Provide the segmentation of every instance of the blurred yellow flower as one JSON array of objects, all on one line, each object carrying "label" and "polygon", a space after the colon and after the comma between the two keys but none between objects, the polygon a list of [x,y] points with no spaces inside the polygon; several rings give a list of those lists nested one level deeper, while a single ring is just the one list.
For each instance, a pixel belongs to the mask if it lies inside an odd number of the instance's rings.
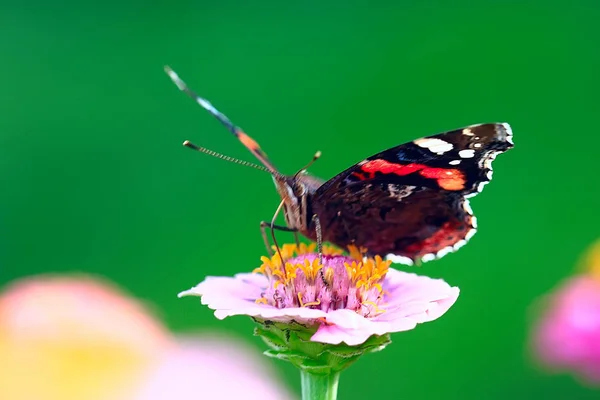
[{"label": "blurred yellow flower", "polygon": [[[228,348],[235,354],[206,352],[217,345],[214,340],[207,345],[198,340],[190,340],[180,343],[137,301],[125,295],[109,284],[91,278],[50,276],[26,279],[10,285],[0,295],[0,400],[153,400],[173,398],[169,395],[176,387],[178,394],[189,393],[196,398],[214,398],[214,386],[220,383],[222,392],[223,383],[213,379],[204,381],[202,375],[207,371],[225,376],[229,379],[253,382],[262,385],[257,394],[263,399],[284,399],[289,397],[281,387],[275,385],[256,362],[254,369],[232,368],[238,361],[248,357],[248,351],[233,343],[221,344],[221,348]],[[226,375],[227,370],[234,371],[236,376]]]}]

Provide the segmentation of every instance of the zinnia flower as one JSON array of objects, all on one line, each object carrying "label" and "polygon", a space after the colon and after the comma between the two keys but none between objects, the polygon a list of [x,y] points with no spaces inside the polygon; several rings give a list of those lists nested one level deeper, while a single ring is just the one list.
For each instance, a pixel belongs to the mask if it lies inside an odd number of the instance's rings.
[{"label": "zinnia flower", "polygon": [[584,272],[569,278],[549,295],[544,303],[544,311],[533,332],[533,348],[539,360],[548,367],[555,370],[570,371],[588,382],[600,385],[600,242],[598,242],[588,254],[587,260],[584,264]]},{"label": "zinnia flower", "polygon": [[138,395],[131,397],[135,400],[202,399],[284,400],[296,398],[282,384],[275,371],[267,365],[261,355],[239,340],[205,334],[201,336],[178,340],[178,346],[169,351],[165,356],[145,378]]},{"label": "zinnia flower", "polygon": [[351,246],[349,257],[326,246],[321,262],[314,251],[315,245],[284,245],[281,249],[281,256],[277,254],[271,258],[263,257],[261,266],[252,273],[243,273],[230,277],[209,277],[192,289],[182,292],[180,296],[201,296],[202,303],[215,311],[215,316],[220,319],[234,315],[249,315],[266,327],[282,323],[288,337],[290,329],[310,332],[310,341],[331,344],[363,345],[370,337],[413,329],[419,323],[435,320],[445,313],[456,301],[460,290],[443,281],[400,271],[390,268],[391,261],[384,261],[379,257],[367,258],[357,249]]},{"label": "zinnia flower", "polygon": [[[53,276],[22,279],[8,286],[0,295],[0,400],[160,400],[190,396],[198,398],[237,398],[270,400],[291,398],[262,360],[237,340],[200,336],[181,340],[173,336],[136,300],[127,296],[108,283],[87,277]],[[244,397],[240,385],[226,385],[232,381],[243,383]]]}]

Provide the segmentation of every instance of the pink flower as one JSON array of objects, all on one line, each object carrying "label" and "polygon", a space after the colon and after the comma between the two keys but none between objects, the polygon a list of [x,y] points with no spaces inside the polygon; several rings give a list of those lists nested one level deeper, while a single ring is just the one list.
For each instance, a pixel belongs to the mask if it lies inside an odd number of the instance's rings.
[{"label": "pink flower", "polygon": [[[127,296],[111,285],[93,278],[56,276],[23,279],[9,286],[0,296],[0,399],[7,400],[43,399],[48,400],[159,400],[175,398],[240,398],[270,400],[291,398],[290,394],[277,381],[273,372],[268,370],[260,356],[253,354],[250,349],[237,341],[204,337],[197,337],[182,341],[174,337],[136,300]],[[245,396],[240,395],[241,383],[246,391]],[[228,380],[239,384],[227,385]]]},{"label": "pink flower", "polygon": [[182,292],[179,296],[201,296],[203,303],[215,311],[215,316],[220,319],[234,315],[247,315],[262,321],[289,323],[296,322],[314,330],[311,341],[333,344],[345,343],[352,346],[360,345],[373,335],[380,335],[413,329],[419,323],[435,320],[445,313],[456,301],[460,290],[441,280],[430,278],[389,268],[391,261],[383,261],[380,257],[363,258],[356,248],[351,248],[351,256],[332,254],[333,250],[326,248],[321,264],[313,251],[314,247],[285,245],[281,250],[285,266],[278,255],[270,259],[263,257],[263,265],[254,274],[244,273],[231,277],[209,277],[191,290]]},{"label": "pink flower", "polygon": [[262,355],[258,354],[238,340],[204,335],[179,341],[178,346],[168,353],[146,378],[138,395],[131,398],[138,400],[191,399],[233,399],[256,400],[287,400],[295,397],[274,379],[277,375],[272,369],[267,367]]},{"label": "pink flower", "polygon": [[20,280],[7,287],[0,297],[0,398],[9,400],[26,399],[64,400],[77,399],[127,399],[132,382],[139,382],[147,367],[158,360],[171,344],[169,334],[160,323],[150,316],[138,302],[125,296],[111,285],[90,278],[89,277],[38,277]]},{"label": "pink flower", "polygon": [[565,282],[548,298],[547,307],[533,334],[533,347],[539,359],[549,367],[560,370],[569,370],[589,381],[600,385],[600,280],[590,275],[580,275],[571,278]]}]

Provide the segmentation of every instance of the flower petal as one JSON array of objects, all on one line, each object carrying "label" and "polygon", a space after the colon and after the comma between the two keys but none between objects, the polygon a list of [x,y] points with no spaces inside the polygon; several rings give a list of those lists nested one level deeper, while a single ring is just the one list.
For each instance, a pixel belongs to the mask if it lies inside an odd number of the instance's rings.
[{"label": "flower petal", "polygon": [[459,294],[459,288],[451,287],[444,281],[390,269],[383,287],[387,291],[385,312],[373,318],[366,318],[350,310],[338,310],[328,313],[326,319],[328,323],[322,325],[310,340],[334,344],[344,342],[349,345],[357,345],[363,343],[372,335],[379,335],[413,329],[419,323],[435,320],[444,314],[455,302]]},{"label": "flower petal", "polygon": [[349,345],[358,345],[364,343],[371,335],[383,335],[388,333],[409,330],[416,327],[417,321],[410,318],[403,318],[393,321],[382,321],[366,318],[353,311],[341,309],[331,312],[327,314],[327,323],[321,325],[317,331],[311,338],[312,341],[334,344],[338,344],[344,342]]},{"label": "flower petal", "polygon": [[315,319],[325,317],[326,313],[320,310],[299,307],[279,309],[270,305],[255,302],[262,297],[263,284],[268,284],[266,278],[255,274],[239,274],[233,277],[209,277],[194,288],[180,293],[178,297],[189,296],[201,296],[201,303],[216,311],[215,316],[220,319],[235,315],[246,315],[263,319],[285,322],[294,319],[301,323],[306,323]]},{"label": "flower petal", "polygon": [[452,288],[443,279],[433,279],[426,276],[422,276],[412,273],[407,273],[390,268],[383,285],[384,290],[388,292],[385,300],[390,304],[394,304],[395,302],[406,303],[412,301],[424,301],[428,302],[440,300],[449,297],[452,293]]},{"label": "flower petal", "polygon": [[384,284],[384,288],[388,293],[385,299],[387,303],[386,312],[374,318],[380,321],[395,321],[401,318],[408,317],[413,319],[418,323],[431,321],[436,319],[443,315],[456,301],[460,292],[458,288],[449,286],[445,281],[390,269],[389,278]]}]

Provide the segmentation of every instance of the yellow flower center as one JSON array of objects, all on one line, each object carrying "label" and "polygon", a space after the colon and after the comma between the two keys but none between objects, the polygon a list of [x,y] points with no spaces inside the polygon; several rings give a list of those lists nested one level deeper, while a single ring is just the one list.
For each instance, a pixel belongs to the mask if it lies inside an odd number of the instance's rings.
[{"label": "yellow flower center", "polygon": [[385,261],[379,256],[365,257],[366,249],[349,246],[348,251],[349,255],[342,255],[342,250],[329,246],[323,246],[321,261],[315,252],[316,244],[284,244],[273,257],[261,257],[262,265],[253,272],[262,274],[269,278],[270,286],[256,302],[275,306],[279,308],[292,307],[306,307],[326,309],[351,308],[362,314],[375,315],[384,311],[380,307],[384,293],[382,282],[388,272],[391,261]]}]

